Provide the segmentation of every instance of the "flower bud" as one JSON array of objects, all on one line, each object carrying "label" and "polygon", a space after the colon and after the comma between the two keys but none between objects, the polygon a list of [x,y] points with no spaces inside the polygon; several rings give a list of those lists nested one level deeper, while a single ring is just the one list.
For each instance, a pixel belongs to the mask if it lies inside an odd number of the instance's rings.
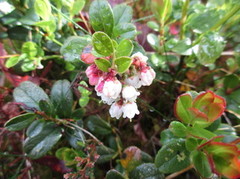
[{"label": "flower bud", "polygon": [[139,97],[140,93],[132,86],[125,86],[122,91],[122,97],[126,100],[132,102],[134,102],[136,99],[138,95]]},{"label": "flower bud", "polygon": [[114,118],[114,117],[118,119],[120,118],[123,112],[122,107],[122,105],[120,105],[116,102],[112,104],[109,110],[109,112],[112,118]]},{"label": "flower bud", "polygon": [[93,65],[91,65],[87,68],[85,72],[87,76],[89,79],[89,84],[92,85],[97,85],[99,82],[100,77],[102,77],[103,73],[101,70],[100,71],[94,63]]},{"label": "flower bud", "polygon": [[103,88],[103,90],[102,91],[105,96],[113,99],[117,99],[118,98],[120,93],[122,89],[122,85],[120,81],[118,80],[108,80],[110,81],[105,81]]},{"label": "flower bud", "polygon": [[135,88],[140,88],[141,87],[141,83],[140,79],[138,75],[135,75],[130,77],[126,79],[125,78],[125,83],[128,85],[133,86]]},{"label": "flower bud", "polygon": [[137,106],[135,102],[130,102],[128,103],[127,103],[122,106],[123,116],[125,118],[127,118],[132,119],[135,115],[136,114],[138,115],[140,113]]},{"label": "flower bud", "polygon": [[141,82],[143,86],[147,86],[151,85],[151,84],[153,80],[156,76],[156,75],[155,71],[151,68],[149,67],[148,69],[143,71],[142,73],[141,71],[139,76],[141,80]]}]

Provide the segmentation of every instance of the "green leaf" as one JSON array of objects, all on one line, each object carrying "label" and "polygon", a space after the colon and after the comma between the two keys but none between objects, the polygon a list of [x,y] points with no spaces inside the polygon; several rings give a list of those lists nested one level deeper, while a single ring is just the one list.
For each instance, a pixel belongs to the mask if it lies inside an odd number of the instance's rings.
[{"label": "green leaf", "polygon": [[97,66],[101,71],[108,72],[108,70],[111,66],[111,64],[109,60],[103,59],[99,58],[101,59],[97,59],[94,61]]},{"label": "green leaf", "polygon": [[160,42],[158,37],[156,37],[158,36],[152,33],[149,33],[147,36],[147,40],[149,44],[150,44],[153,49],[158,50],[160,46]]},{"label": "green leaf", "polygon": [[72,118],[76,120],[82,119],[85,113],[85,112],[84,108],[79,108],[75,110],[72,114]]},{"label": "green leaf", "polygon": [[23,45],[21,50],[23,54],[24,53],[27,54],[27,55],[29,58],[34,57],[36,57],[38,53],[38,48],[37,44],[31,41],[27,41],[29,42],[25,42]]},{"label": "green leaf", "polygon": [[78,128],[74,127],[74,129],[68,128],[65,130],[66,136],[66,138],[69,143],[72,147],[76,149],[80,149],[81,147],[81,146],[77,144],[79,143],[83,143],[84,145],[85,141],[85,137],[82,131]]},{"label": "green leaf", "polygon": [[36,117],[37,116],[33,113],[27,113],[25,114],[24,114],[17,116],[13,118],[12,118],[5,123],[5,127],[10,131],[16,131],[21,130],[27,127],[33,122]]},{"label": "green leaf", "polygon": [[220,11],[216,11],[214,8],[213,10],[209,10],[204,12],[194,13],[191,15],[189,17],[186,24],[187,24],[187,26],[191,28],[195,33],[199,33],[199,34],[203,33],[207,31],[217,23],[222,17]]},{"label": "green leaf", "polygon": [[42,100],[50,101],[47,95],[43,90],[43,89],[38,86],[35,84],[29,81],[24,81],[26,82],[22,82],[19,87],[15,88],[13,94],[14,98],[16,102],[25,104],[26,106],[30,108],[34,108],[40,110],[38,103]]},{"label": "green leaf", "polygon": [[121,41],[116,49],[116,58],[124,56],[130,56],[133,50],[133,45],[131,40],[125,39]]},{"label": "green leaf", "polygon": [[137,33],[136,28],[133,24],[129,23],[122,23],[115,26],[114,25],[113,32],[113,37],[117,39],[119,39],[119,41],[123,40],[124,39],[134,39],[134,37],[135,37]]},{"label": "green leaf", "polygon": [[133,179],[164,179],[164,175],[161,174],[156,166],[152,163],[144,163],[140,165],[135,168],[130,174],[130,178]]},{"label": "green leaf", "polygon": [[24,58],[24,61],[21,65],[21,69],[23,72],[27,72],[30,71],[35,70],[37,66],[35,65],[36,59],[34,58],[35,59],[30,59],[26,58],[25,60]]},{"label": "green leaf", "polygon": [[7,60],[5,66],[8,68],[10,68],[16,65],[20,60],[19,61],[19,56],[14,56],[16,57],[12,57]]},{"label": "green leaf", "polygon": [[160,142],[162,145],[166,145],[167,144],[171,141],[178,138],[178,137],[175,136],[170,129],[166,129],[162,131],[160,137]]},{"label": "green leaf", "polygon": [[233,89],[237,87],[240,81],[238,76],[234,74],[229,74],[231,75],[228,75],[224,77],[224,83],[223,81],[224,87],[225,90]]},{"label": "green leaf", "polygon": [[159,26],[156,22],[152,21],[148,21],[147,24],[147,26],[155,31],[159,31]]},{"label": "green leaf", "polygon": [[34,9],[35,8],[31,8],[27,10],[25,16],[24,16],[18,21],[25,25],[33,25],[37,22],[38,22],[40,18],[39,17],[36,13]]},{"label": "green leaf", "polygon": [[134,53],[140,52],[144,55],[146,55],[146,53],[143,47],[138,43],[134,41],[133,42],[134,47],[132,53],[132,54],[136,54]]},{"label": "green leaf", "polygon": [[29,31],[29,30],[21,26],[14,26],[16,27],[8,28],[7,30],[8,36],[10,39],[24,41],[28,41]]},{"label": "green leaf", "polygon": [[106,175],[106,179],[125,179],[125,178],[121,173],[114,169],[112,169],[108,171]]},{"label": "green leaf", "polygon": [[105,0],[94,0],[90,6],[89,13],[90,22],[92,26],[95,31],[102,31],[109,35],[110,37],[112,34],[112,32],[114,24],[114,20],[113,13],[111,7],[107,1]]},{"label": "green leaf", "polygon": [[73,36],[71,37],[70,37],[65,41],[63,46],[62,46],[60,51],[66,61],[71,62],[79,61],[80,59],[80,55],[82,52],[85,46],[86,46],[91,43],[91,40],[89,36],[77,37],[79,36]]},{"label": "green leaf", "polygon": [[50,0],[35,0],[34,6],[35,10],[36,13],[44,20],[49,20],[49,19],[51,16],[51,5],[49,1]]},{"label": "green leaf", "polygon": [[195,150],[198,146],[198,142],[196,138],[187,138],[185,144],[187,150],[191,152],[191,151]]},{"label": "green leaf", "polygon": [[53,33],[55,32],[56,28],[57,28],[56,23],[54,20],[47,20],[45,21],[40,21],[35,23],[34,25],[40,27],[46,32],[47,32],[49,36],[54,35]]},{"label": "green leaf", "polygon": [[81,96],[88,96],[92,94],[93,93],[86,88],[88,88],[88,84],[84,81],[81,81],[79,84],[83,86],[78,86],[78,89],[81,94]]},{"label": "green leaf", "polygon": [[117,67],[117,71],[120,73],[124,73],[131,65],[132,63],[132,59],[128,57],[120,57],[114,60],[116,61],[114,62]]},{"label": "green leaf", "polygon": [[160,172],[167,173],[171,173],[179,171],[189,166],[190,165],[189,152],[186,150],[185,145],[185,140],[181,139],[176,139],[174,140],[173,140],[169,143],[163,146],[158,152],[155,159],[155,165],[158,167]]},{"label": "green leaf", "polygon": [[72,8],[70,12],[72,16],[76,15],[81,11],[82,11],[83,8],[85,4],[85,0],[77,0],[75,1],[74,2]]},{"label": "green leaf", "polygon": [[88,104],[90,99],[89,96],[82,96],[79,100],[79,104],[82,108],[86,106],[88,105],[86,104]]},{"label": "green leaf", "polygon": [[212,178],[210,177],[214,174],[211,171],[211,167],[210,165],[207,157],[203,152],[199,151],[193,151],[191,154],[191,159],[195,168],[200,174],[202,177],[207,178]]},{"label": "green leaf", "polygon": [[171,121],[170,128],[174,135],[176,135],[178,137],[185,137],[187,132],[186,130],[186,126],[180,122],[176,121],[173,121],[172,123]]},{"label": "green leaf", "polygon": [[202,38],[198,46],[197,47],[196,51],[194,51],[199,61],[202,65],[208,65],[213,63],[217,60],[216,59],[220,57],[222,52],[223,51],[225,46],[225,42],[223,38],[217,33],[209,33]]},{"label": "green leaf", "polygon": [[110,39],[108,35],[102,32],[97,32],[93,34],[92,39],[92,43],[95,50],[95,51],[101,55],[106,56],[110,56],[114,51],[112,40]]},{"label": "green leaf", "polygon": [[40,100],[39,105],[39,106],[42,112],[43,111],[44,111],[46,115],[53,117],[55,117],[55,109],[52,103],[51,102],[51,101]]},{"label": "green leaf", "polygon": [[182,94],[184,95],[179,96],[176,101],[174,107],[175,114],[177,118],[186,124],[189,124],[191,122],[192,118],[192,117],[189,112],[188,109],[188,108],[192,107],[192,99],[191,95],[187,94]]},{"label": "green leaf", "polygon": [[112,131],[111,126],[106,122],[100,118],[96,116],[90,116],[89,118],[88,116],[87,126],[91,132],[95,133],[93,134],[103,135],[107,135],[111,133]]},{"label": "green leaf", "polygon": [[[30,158],[36,159],[41,157],[44,155],[58,142],[62,135],[61,132],[61,128],[56,125],[55,123],[51,122],[39,121],[38,124],[41,123],[43,124],[39,125],[36,125],[36,123],[32,123],[29,128],[30,128],[27,133],[29,135],[28,136],[24,142],[24,150]],[[34,127],[34,131],[33,129]]]},{"label": "green leaf", "polygon": [[101,145],[102,146],[97,146],[97,152],[100,156],[97,161],[98,164],[100,164],[110,161],[115,154],[116,152],[110,148],[109,148],[105,146]]},{"label": "green leaf", "polygon": [[217,135],[205,129],[201,128],[197,126],[195,127],[187,127],[188,134],[189,134],[193,136],[203,138],[210,139],[216,136]]},{"label": "green leaf", "polygon": [[132,9],[131,7],[125,4],[121,4],[114,6],[113,11],[114,16],[114,20],[115,26],[121,23],[130,23],[132,19],[132,13],[133,15]]},{"label": "green leaf", "polygon": [[67,80],[57,80],[59,81],[55,82],[51,90],[51,99],[55,107],[57,115],[61,118],[67,118],[71,116],[73,101],[73,95],[71,89],[71,85],[69,81]]}]

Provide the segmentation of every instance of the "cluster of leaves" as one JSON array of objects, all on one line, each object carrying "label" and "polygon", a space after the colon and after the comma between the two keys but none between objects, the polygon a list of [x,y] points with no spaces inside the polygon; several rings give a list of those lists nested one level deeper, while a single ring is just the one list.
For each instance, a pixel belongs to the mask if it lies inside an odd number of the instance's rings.
[{"label": "cluster of leaves", "polygon": [[[10,119],[5,124],[5,128],[10,131],[17,131],[24,130],[23,150],[19,155],[23,162],[17,168],[14,174],[10,173],[7,177],[13,177],[18,175],[23,167],[23,163],[31,163],[48,159],[50,164],[53,160],[64,161],[65,170],[61,169],[60,173],[67,173],[64,178],[91,178],[124,179],[165,178],[167,174],[180,173],[195,168],[196,173],[183,174],[183,178],[192,175],[199,175],[205,178],[214,177],[214,173],[229,178],[239,178],[239,140],[236,129],[232,126],[231,122],[238,125],[240,117],[239,84],[239,54],[231,54],[231,58],[217,60],[221,56],[224,49],[231,50],[238,42],[239,35],[235,37],[240,7],[238,0],[209,0],[205,5],[198,0],[161,0],[143,1],[151,5],[150,16],[142,19],[152,18],[146,23],[152,31],[145,36],[153,52],[145,52],[143,48],[135,39],[138,34],[136,24],[132,22],[133,12],[131,6],[124,4],[119,4],[112,7],[107,0],[96,0],[90,3],[84,0],[44,0],[26,1],[10,0],[12,12],[0,12],[0,37],[9,56],[5,63],[0,63],[0,67],[8,79],[14,75],[33,74],[19,79],[26,80],[33,79],[34,83],[29,81],[23,82],[13,90],[14,105],[19,105],[26,112]],[[100,104],[85,80],[85,76],[81,71],[85,71],[85,63],[95,63],[100,70],[107,72],[110,67],[114,67],[120,75],[129,69],[131,62],[130,55],[139,51],[148,56],[157,74],[156,81],[150,89],[144,89],[139,101],[141,114],[130,123],[122,119],[118,121],[110,119],[104,105]],[[200,93],[190,91],[178,97],[174,106],[174,102],[179,93],[194,89],[198,91],[209,89],[213,90]],[[82,12],[84,6],[88,11],[89,16]],[[33,166],[26,166],[25,174]],[[0,52],[0,60],[6,56]],[[139,2],[131,2],[134,7]],[[42,88],[35,84],[41,82]],[[11,146],[3,148],[10,151]],[[0,155],[9,156],[1,151]],[[175,121],[174,114],[176,118],[182,122]],[[234,43],[228,41],[234,39]],[[48,85],[52,86],[50,91]]]}]

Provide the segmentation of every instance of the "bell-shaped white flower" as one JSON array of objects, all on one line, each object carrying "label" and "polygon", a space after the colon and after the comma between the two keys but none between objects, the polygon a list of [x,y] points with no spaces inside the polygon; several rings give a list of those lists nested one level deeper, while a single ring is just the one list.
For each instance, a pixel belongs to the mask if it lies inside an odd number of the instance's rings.
[{"label": "bell-shaped white flower", "polygon": [[142,62],[147,62],[148,58],[148,57],[143,55],[141,52],[138,52],[134,54],[130,57],[133,58],[137,58]]},{"label": "bell-shaped white flower", "polygon": [[141,83],[140,79],[138,75],[136,75],[126,78],[124,82],[128,85],[133,86],[135,88],[140,88],[141,87]]},{"label": "bell-shaped white flower", "polygon": [[138,109],[137,104],[134,102],[129,102],[125,104],[123,104],[122,109],[123,113],[123,117],[126,118],[132,119],[136,114],[138,115],[140,113]]},{"label": "bell-shaped white flower", "polygon": [[124,86],[123,90],[122,91],[122,97],[126,100],[130,102],[134,102],[140,94],[133,86],[126,85],[128,86]]},{"label": "bell-shaped white flower", "polygon": [[119,96],[122,89],[122,85],[120,81],[118,80],[108,80],[110,81],[105,81],[102,92],[105,96],[113,99],[117,99]]},{"label": "bell-shaped white flower", "polygon": [[122,105],[119,105],[118,102],[116,102],[112,104],[109,110],[109,112],[112,118],[117,118],[118,119],[122,116],[123,110],[122,109]]},{"label": "bell-shaped white flower", "polygon": [[144,86],[148,86],[151,85],[151,84],[153,80],[156,76],[156,75],[155,71],[151,68],[149,66],[149,69],[147,69],[142,72],[140,72],[139,76],[141,80],[141,84]]}]

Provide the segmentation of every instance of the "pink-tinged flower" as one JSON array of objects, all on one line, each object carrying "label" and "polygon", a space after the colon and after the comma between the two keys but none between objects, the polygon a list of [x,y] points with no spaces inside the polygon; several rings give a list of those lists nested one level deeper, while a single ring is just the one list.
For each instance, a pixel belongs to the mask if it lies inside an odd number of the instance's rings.
[{"label": "pink-tinged flower", "polygon": [[112,118],[117,118],[118,119],[122,116],[123,110],[122,109],[122,105],[117,102],[116,102],[112,104],[109,110],[109,112]]},{"label": "pink-tinged flower", "polygon": [[130,102],[134,102],[140,94],[133,86],[125,86],[122,91],[122,97],[126,100]]},{"label": "pink-tinged flower", "polygon": [[213,172],[219,175],[222,175],[226,177],[231,179],[235,179],[240,178],[240,151],[236,144],[232,143],[214,142],[216,141],[210,140],[212,141],[209,141],[204,144],[202,144],[200,148],[205,152],[207,156]]},{"label": "pink-tinged flower", "polygon": [[215,94],[211,91],[206,91],[208,92],[203,92],[198,95],[195,97],[190,94],[192,93],[186,93],[178,97],[175,103],[174,108],[174,112],[176,117],[181,121],[187,124],[198,125],[196,126],[206,127],[208,126],[222,115],[224,111],[226,106],[226,102],[224,98]]},{"label": "pink-tinged flower", "polygon": [[106,104],[110,105],[116,100],[114,99],[113,99],[104,95],[103,93],[97,91],[97,96],[100,96],[103,103]]},{"label": "pink-tinged flower", "polygon": [[102,92],[105,96],[113,99],[117,99],[118,98],[120,94],[122,89],[122,85],[120,81],[116,79],[115,80],[111,80],[105,81],[102,91]]},{"label": "pink-tinged flower", "polygon": [[144,70],[141,72],[140,72],[139,76],[141,80],[141,84],[144,86],[148,86],[151,85],[152,81],[153,83],[153,79],[157,76],[156,75],[155,71],[151,68],[149,67],[148,69]]},{"label": "pink-tinged flower", "polygon": [[85,72],[87,76],[89,79],[89,84],[92,85],[96,85],[98,84],[101,77],[102,77],[103,73],[101,70],[99,70],[95,64],[90,65],[88,68],[87,68]]},{"label": "pink-tinged flower", "polygon": [[124,103],[122,107],[123,113],[123,117],[126,118],[132,119],[136,114],[138,115],[140,113],[138,109],[137,104],[134,102],[129,102],[125,104]]},{"label": "pink-tinged flower", "polygon": [[174,23],[170,25],[170,29],[168,30],[170,30],[170,34],[174,35],[178,35],[180,31],[179,25],[181,24],[179,22],[175,22],[177,23]]},{"label": "pink-tinged flower", "polygon": [[141,52],[138,52],[134,54],[131,56],[131,58],[139,60],[141,62],[145,62],[146,63],[148,59],[148,57],[143,55]]},{"label": "pink-tinged flower", "polygon": [[135,88],[140,88],[141,87],[141,83],[140,79],[138,75],[136,75],[126,78],[124,82],[125,82],[125,84],[132,86]]},{"label": "pink-tinged flower", "polygon": [[94,54],[88,53],[82,53],[81,55],[81,59],[84,63],[89,64],[93,64],[95,59],[98,58],[93,55]]}]

